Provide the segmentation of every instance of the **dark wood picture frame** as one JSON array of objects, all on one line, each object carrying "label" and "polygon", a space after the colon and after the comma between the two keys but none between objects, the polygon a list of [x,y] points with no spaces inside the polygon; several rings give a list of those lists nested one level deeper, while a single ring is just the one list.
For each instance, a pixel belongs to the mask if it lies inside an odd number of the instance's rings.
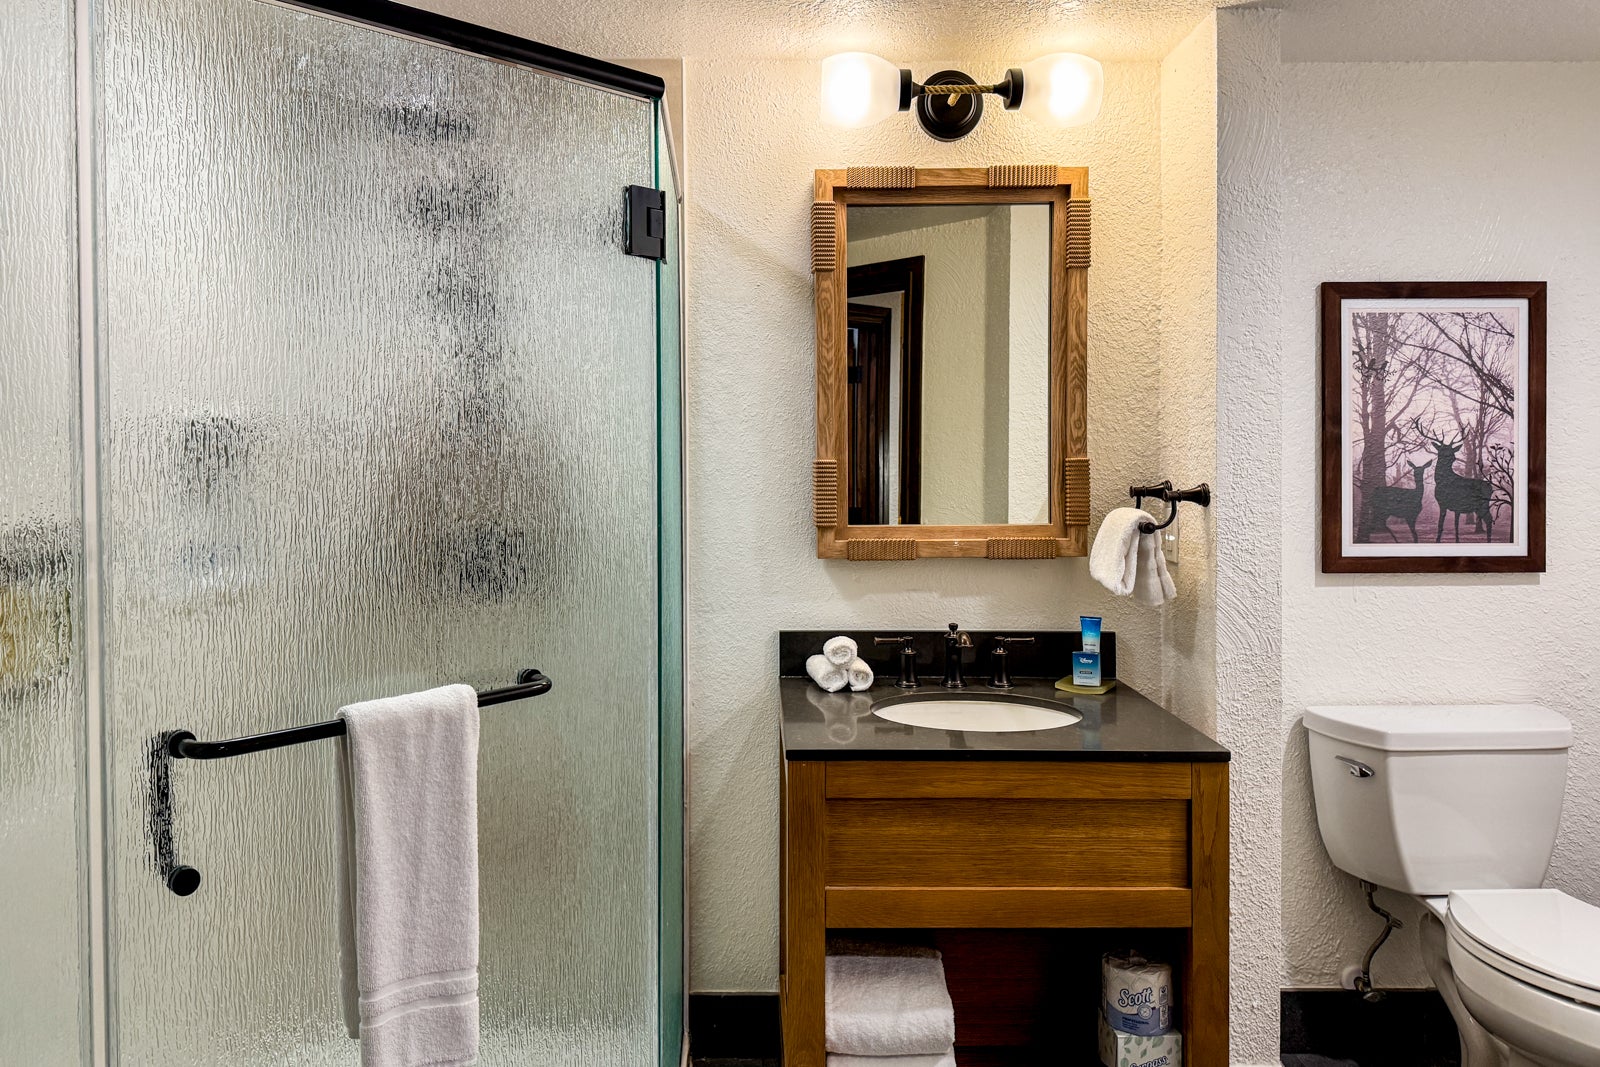
[{"label": "dark wood picture frame", "polygon": [[[925,275],[925,256],[915,256],[849,267],[847,271],[847,293],[849,298],[897,293],[902,294],[900,333],[901,367],[901,409],[896,418],[899,429],[898,485],[900,489],[898,523],[911,525],[920,524],[923,338]],[[851,452],[852,478],[856,475],[854,452]]]},{"label": "dark wood picture frame", "polygon": [[[1320,287],[1321,461],[1321,563],[1325,573],[1539,573],[1545,571],[1546,347],[1547,284],[1543,282],[1328,282]],[[1513,462],[1512,470],[1526,479],[1524,553],[1491,555],[1465,553],[1448,555],[1392,554],[1346,555],[1344,443],[1351,417],[1346,411],[1344,327],[1347,301],[1481,301],[1489,302],[1527,301],[1527,339],[1525,469]],[[1412,486],[1388,486],[1388,475],[1374,487],[1388,494],[1351,522],[1364,524],[1368,534],[1382,528],[1401,546],[1408,525],[1413,544],[1423,544],[1417,525],[1427,478],[1432,478],[1437,521],[1435,544],[1449,543],[1445,517],[1453,515],[1458,545],[1463,514],[1492,534],[1495,520],[1489,509],[1497,483],[1465,477],[1453,467],[1460,439],[1453,444],[1433,435],[1417,414],[1414,431],[1435,453],[1421,465],[1407,461],[1414,471]],[[1436,473],[1447,459],[1458,497],[1468,505],[1458,511],[1447,508]],[[1465,366],[1471,360],[1418,343],[1415,347]],[[1403,512],[1409,502],[1410,513],[1398,515],[1404,525],[1395,527],[1389,506],[1392,499]],[[1381,374],[1387,378],[1389,355],[1410,342],[1395,342],[1386,350]],[[1482,517],[1470,512],[1481,497]],[[1393,429],[1385,413],[1385,434]],[[1381,509],[1382,526],[1375,526]]]},{"label": "dark wood picture frame", "polygon": [[[1088,273],[1091,253],[1088,176],[1085,168],[1019,164],[964,168],[917,168],[906,166],[869,166],[815,171],[811,219],[811,242],[817,350],[817,453],[813,464],[814,516],[818,558],[860,561],[901,561],[936,558],[1051,559],[1089,554],[1090,484],[1087,406]],[[1051,206],[1050,251],[1048,521],[1029,524],[853,524],[850,520],[848,337],[849,267],[847,260],[849,209],[856,205],[907,205],[1046,204]]]}]

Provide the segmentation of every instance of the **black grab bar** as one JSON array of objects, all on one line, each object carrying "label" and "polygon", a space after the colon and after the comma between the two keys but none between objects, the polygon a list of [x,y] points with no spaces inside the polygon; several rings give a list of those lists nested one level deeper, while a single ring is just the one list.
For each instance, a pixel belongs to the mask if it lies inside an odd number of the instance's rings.
[{"label": "black grab bar", "polygon": [[[202,879],[198,869],[178,862],[173,827],[171,761],[175,759],[221,759],[344,735],[347,731],[343,718],[313,724],[219,741],[198,741],[190,731],[171,731],[152,738],[149,750],[150,804],[148,824],[157,872],[169,890],[180,897],[196,892]],[[551,690],[552,681],[535,668],[520,671],[515,685],[478,692],[479,708],[541,695]]]},{"label": "black grab bar", "polygon": [[[347,732],[345,720],[340,718],[314,724],[217,741],[199,741],[189,731],[176,731],[167,735],[166,751],[171,757],[204,760],[225,758],[343,735]],[[551,690],[551,680],[536,669],[525,669],[519,673],[517,685],[479,692],[477,696],[479,708],[540,695]]]}]

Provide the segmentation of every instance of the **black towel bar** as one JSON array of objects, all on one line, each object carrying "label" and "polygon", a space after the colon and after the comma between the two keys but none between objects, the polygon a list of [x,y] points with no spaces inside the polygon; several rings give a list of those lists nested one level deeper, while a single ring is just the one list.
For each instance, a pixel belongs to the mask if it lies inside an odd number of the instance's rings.
[{"label": "black towel bar", "polygon": [[[334,719],[325,722],[220,741],[199,741],[189,731],[176,731],[167,735],[167,751],[171,757],[206,760],[225,758],[338,736],[347,733],[344,719]],[[552,685],[551,680],[536,669],[525,669],[519,673],[517,685],[478,692],[478,706],[483,707],[536,696],[549,691]]]},{"label": "black towel bar", "polygon": [[[164,883],[175,895],[188,896],[197,891],[202,877],[196,868],[178,863],[172,821],[171,760],[178,759],[217,760],[346,734],[345,720],[335,719],[314,724],[219,741],[199,741],[188,731],[172,731],[153,737],[149,750],[150,798],[148,828],[154,851],[155,866]],[[541,695],[552,689],[552,681],[535,668],[521,670],[516,685],[478,692],[477,700],[479,708]]]}]

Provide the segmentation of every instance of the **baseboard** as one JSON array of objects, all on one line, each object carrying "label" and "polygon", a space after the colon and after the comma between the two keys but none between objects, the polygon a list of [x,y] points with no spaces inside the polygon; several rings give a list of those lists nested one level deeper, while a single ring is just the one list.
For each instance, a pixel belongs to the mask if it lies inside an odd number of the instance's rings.
[{"label": "baseboard", "polygon": [[1459,1041],[1454,1023],[1441,996],[1432,989],[1390,990],[1382,1000],[1370,1004],[1352,990],[1284,990],[1281,994],[1281,1051],[1286,1057],[1294,1053],[1358,1062],[1363,1067],[1458,1067],[1460,1059]]},{"label": "baseboard", "polygon": [[[1309,1054],[1355,1061],[1363,1067],[1459,1067],[1459,1044],[1455,1027],[1443,1001],[1434,990],[1396,990],[1377,1003],[1368,1003],[1352,990],[1284,990],[1281,994],[1281,1051],[1285,1054]],[[778,996],[774,993],[694,993],[689,998],[690,1049],[692,1057],[770,1059],[781,1054],[781,1033]]]},{"label": "baseboard", "polygon": [[781,1032],[778,994],[774,993],[694,993],[689,996],[689,1018],[691,1055],[696,1058],[777,1058],[781,1049]]}]

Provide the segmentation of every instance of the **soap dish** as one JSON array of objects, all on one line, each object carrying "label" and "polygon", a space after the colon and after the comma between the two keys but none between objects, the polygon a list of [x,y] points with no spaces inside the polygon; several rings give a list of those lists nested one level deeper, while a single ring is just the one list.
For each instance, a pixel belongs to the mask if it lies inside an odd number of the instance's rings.
[{"label": "soap dish", "polygon": [[1102,685],[1089,687],[1074,684],[1069,676],[1058,680],[1055,684],[1055,689],[1079,695],[1104,695],[1117,686],[1117,679],[1111,679],[1104,681]]}]

